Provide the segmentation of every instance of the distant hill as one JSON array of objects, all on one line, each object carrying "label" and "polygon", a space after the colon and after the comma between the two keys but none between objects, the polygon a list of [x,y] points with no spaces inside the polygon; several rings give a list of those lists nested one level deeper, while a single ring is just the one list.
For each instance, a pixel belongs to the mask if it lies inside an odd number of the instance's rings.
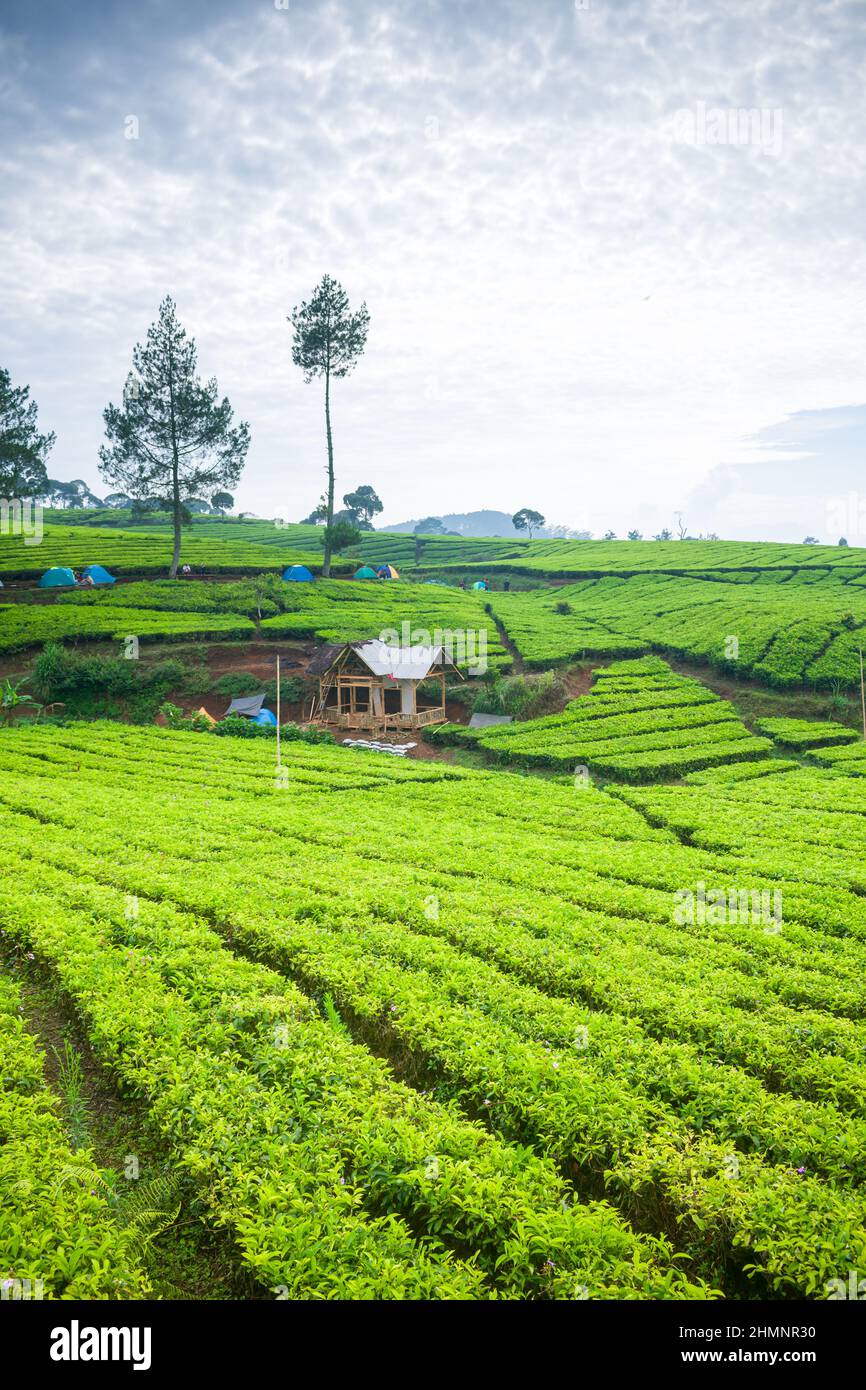
[{"label": "distant hill", "polygon": [[[520,533],[514,528],[510,514],[494,510],[479,510],[461,514],[443,514],[440,518],[446,529],[461,536],[474,538],[495,537],[509,538],[521,536],[525,538],[526,533]],[[574,532],[565,527],[550,527],[541,529],[534,533],[538,537],[561,536],[566,533],[575,538],[584,536],[588,533]],[[421,517],[406,522],[381,528],[390,533],[412,533]]]}]

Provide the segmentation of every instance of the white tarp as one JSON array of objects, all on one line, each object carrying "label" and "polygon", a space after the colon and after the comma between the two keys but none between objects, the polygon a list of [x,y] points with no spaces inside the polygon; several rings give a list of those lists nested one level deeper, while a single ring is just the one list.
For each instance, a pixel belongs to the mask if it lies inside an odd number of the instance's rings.
[{"label": "white tarp", "polygon": [[368,642],[356,645],[355,650],[374,675],[381,676],[392,676],[396,681],[425,679],[432,667],[446,660],[441,646],[390,647],[377,638]]}]

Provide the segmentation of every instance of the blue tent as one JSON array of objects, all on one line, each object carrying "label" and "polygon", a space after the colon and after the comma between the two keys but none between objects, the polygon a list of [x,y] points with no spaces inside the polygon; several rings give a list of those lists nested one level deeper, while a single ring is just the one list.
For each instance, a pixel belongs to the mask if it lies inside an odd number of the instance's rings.
[{"label": "blue tent", "polygon": [[92,578],[94,585],[113,584],[116,578],[108,572],[105,568],[97,564],[93,564],[86,567],[83,572],[83,576]]},{"label": "blue tent", "polygon": [[64,567],[53,567],[46,571],[39,580],[39,587],[51,587],[74,586],[75,578],[72,570]]},{"label": "blue tent", "polygon": [[282,574],[282,581],[313,582],[314,578],[313,574],[304,565],[294,565],[285,569]]},{"label": "blue tent", "polygon": [[275,715],[268,709],[262,708],[259,713],[252,718],[251,722],[256,725],[263,727],[267,727],[276,726],[277,722]]},{"label": "blue tent", "polygon": [[475,582],[471,586],[473,590],[487,590],[489,585],[484,581],[480,580]]}]

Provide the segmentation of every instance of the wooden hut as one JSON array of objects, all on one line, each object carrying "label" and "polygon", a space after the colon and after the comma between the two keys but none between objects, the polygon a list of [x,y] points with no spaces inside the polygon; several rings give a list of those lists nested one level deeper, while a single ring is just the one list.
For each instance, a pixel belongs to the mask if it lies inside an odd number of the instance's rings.
[{"label": "wooden hut", "polygon": [[[326,644],[316,652],[308,668],[308,674],[318,678],[319,692],[313,706],[312,719],[345,728],[377,731],[410,730],[446,721],[445,696],[446,676],[464,679],[443,647],[390,647],[379,639],[342,644]],[[438,700],[419,703],[418,687],[427,682],[438,684]]]}]

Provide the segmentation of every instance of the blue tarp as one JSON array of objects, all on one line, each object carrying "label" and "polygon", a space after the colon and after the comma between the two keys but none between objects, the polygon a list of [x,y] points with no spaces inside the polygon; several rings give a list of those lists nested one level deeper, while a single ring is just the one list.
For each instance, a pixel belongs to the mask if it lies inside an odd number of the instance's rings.
[{"label": "blue tarp", "polygon": [[92,578],[94,585],[111,584],[115,583],[115,577],[108,572],[105,568],[97,564],[86,566],[82,575]]},{"label": "blue tarp", "polygon": [[283,581],[309,582],[313,582],[314,578],[313,574],[305,566],[299,565],[295,565],[285,569],[282,574]]},{"label": "blue tarp", "polygon": [[269,727],[270,726],[276,726],[277,721],[275,715],[269,709],[263,708],[258,714],[251,719],[251,722],[259,726]]}]

